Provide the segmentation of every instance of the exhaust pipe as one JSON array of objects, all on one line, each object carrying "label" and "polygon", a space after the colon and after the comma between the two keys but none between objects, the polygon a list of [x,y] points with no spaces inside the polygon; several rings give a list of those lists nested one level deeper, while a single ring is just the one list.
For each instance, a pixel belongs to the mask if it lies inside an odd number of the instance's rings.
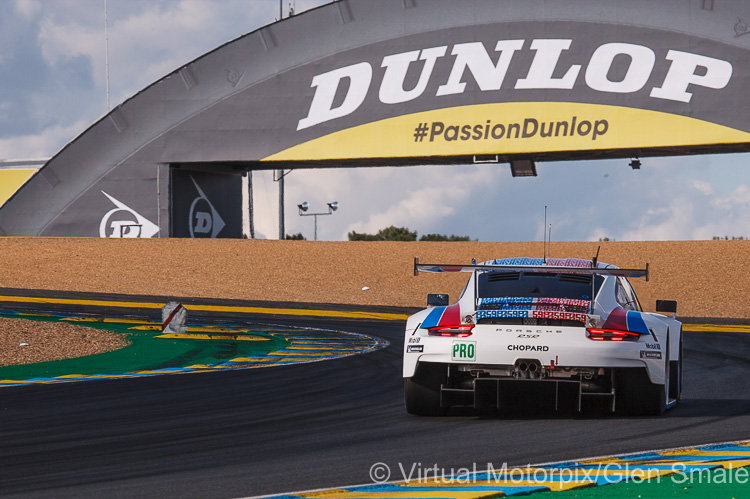
[{"label": "exhaust pipe", "polygon": [[539,378],[541,373],[542,368],[539,361],[533,360],[524,359],[517,362],[515,371],[514,372],[515,377],[523,379],[535,379]]}]

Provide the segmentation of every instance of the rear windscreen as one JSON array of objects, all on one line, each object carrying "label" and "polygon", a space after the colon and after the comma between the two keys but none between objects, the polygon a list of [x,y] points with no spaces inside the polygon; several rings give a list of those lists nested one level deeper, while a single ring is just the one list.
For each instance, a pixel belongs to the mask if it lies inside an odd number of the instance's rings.
[{"label": "rear windscreen", "polygon": [[601,275],[571,274],[543,272],[489,272],[478,274],[477,298],[514,297],[551,298],[564,298],[586,300],[592,300],[592,279],[594,279],[594,297],[598,291],[604,279]]}]

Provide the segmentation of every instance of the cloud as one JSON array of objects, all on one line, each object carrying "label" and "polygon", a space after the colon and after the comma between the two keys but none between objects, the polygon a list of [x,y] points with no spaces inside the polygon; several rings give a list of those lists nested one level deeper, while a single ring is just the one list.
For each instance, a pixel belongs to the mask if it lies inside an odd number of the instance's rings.
[{"label": "cloud", "polygon": [[750,205],[750,188],[745,184],[739,186],[727,195],[720,195],[713,198],[710,205],[720,211],[729,212],[735,212],[739,210],[747,210]]},{"label": "cloud", "polygon": [[716,193],[713,187],[709,182],[697,180],[693,180],[691,183],[693,188],[705,195],[712,195]]},{"label": "cloud", "polygon": [[458,200],[442,186],[432,186],[419,188],[409,193],[408,197],[389,207],[383,211],[366,215],[366,218],[348,226],[346,232],[352,231],[370,233],[376,233],[382,229],[393,225],[398,227],[405,226],[412,228],[423,226],[432,219],[450,216],[455,213],[454,203]]},{"label": "cloud", "polygon": [[82,131],[88,123],[85,121],[78,121],[64,126],[60,124],[45,128],[41,133],[9,138],[0,138],[0,151],[2,151],[2,159],[9,159],[13,158],[24,159],[48,158],[57,151],[50,148],[50,144],[64,144],[70,141]]},{"label": "cloud", "polygon": [[41,9],[41,3],[37,0],[15,0],[15,7],[16,11],[24,17],[28,19],[34,17],[39,13]]},{"label": "cloud", "polygon": [[[139,4],[141,8],[124,16],[110,18],[110,69],[113,100],[118,103],[144,87],[219,46],[229,41],[274,21],[278,16],[277,3],[269,0],[248,2],[244,0],[181,0],[160,3],[147,2]],[[304,2],[314,6],[323,2]]]},{"label": "cloud", "polygon": [[[476,191],[491,182],[496,173],[489,169],[473,166],[433,166],[390,168],[297,170],[286,177],[286,233],[301,232],[311,240],[313,235],[313,219],[298,216],[296,205],[307,200],[312,211],[326,211],[327,202],[338,201],[341,208],[330,218],[319,217],[318,239],[346,240],[349,231],[373,233],[391,225],[405,226],[421,234],[450,231],[452,226],[448,221],[463,217],[464,209],[469,209]],[[259,189],[266,187],[271,189],[270,195],[256,190],[256,201],[268,205],[268,199],[276,197],[277,186],[260,180],[255,183]],[[265,208],[263,216],[273,216],[277,224],[276,211]],[[465,225],[457,224],[459,231],[458,235],[468,235]]]},{"label": "cloud", "polygon": [[[29,144],[32,150],[20,156],[30,156],[41,150],[50,156],[106,112],[104,17],[104,3],[76,0],[58,0],[43,3],[33,0],[17,0],[13,2],[0,2],[0,41],[5,46],[0,62],[0,140],[13,137],[12,148],[16,152],[21,144]],[[165,0],[109,1],[109,50],[111,107],[116,105],[172,71],[224,43],[274,20],[279,15],[275,0]],[[311,0],[297,5],[297,11],[319,5],[323,1]],[[81,123],[85,124],[68,137],[62,137],[59,132]],[[10,157],[11,152],[0,149],[0,158]]]},{"label": "cloud", "polygon": [[634,227],[624,232],[619,240],[668,240],[685,239],[694,221],[694,202],[684,197],[671,200],[668,205],[649,209],[634,223]]},{"label": "cloud", "polygon": [[53,16],[42,19],[38,37],[44,58],[51,66],[59,66],[65,63],[70,59],[79,56],[89,57],[92,61],[98,61],[104,57],[104,44],[102,28],[98,29],[91,26],[82,25],[75,22],[58,23]]},{"label": "cloud", "polygon": [[[318,217],[318,238],[326,240],[345,240],[349,231],[373,233],[390,225],[405,226],[421,235],[431,233],[464,235],[484,241],[541,240],[545,237],[544,206],[548,205],[548,224],[552,224],[552,240],[596,240],[606,237],[617,240],[657,240],[710,239],[714,236],[750,235],[750,175],[743,177],[732,162],[717,161],[709,170],[705,166],[715,158],[704,156],[688,159],[662,158],[649,160],[647,169],[632,171],[623,160],[539,164],[539,178],[511,178],[507,164],[385,168],[297,170],[286,176],[286,233],[301,232],[311,240],[313,236],[313,219],[297,215],[297,204],[307,200],[313,211],[326,211],[326,202],[339,201],[341,208],[332,216]],[[256,226],[271,238],[278,233],[278,187],[267,173],[256,173]],[[708,179],[735,175],[735,185],[731,192],[723,192]]]},{"label": "cloud", "polygon": [[[599,226],[592,230],[589,239],[596,239],[604,235],[621,240],[672,240],[711,239],[715,236],[750,236],[750,190],[747,176],[742,174],[732,162],[723,162],[719,165],[713,165],[710,170],[705,166],[712,157],[700,156],[689,159],[690,165],[677,167],[667,161],[648,174],[643,185],[631,190],[629,216],[620,227],[613,225],[608,231]],[[700,178],[713,176],[734,179],[734,189],[729,192],[722,192],[721,186]]]}]

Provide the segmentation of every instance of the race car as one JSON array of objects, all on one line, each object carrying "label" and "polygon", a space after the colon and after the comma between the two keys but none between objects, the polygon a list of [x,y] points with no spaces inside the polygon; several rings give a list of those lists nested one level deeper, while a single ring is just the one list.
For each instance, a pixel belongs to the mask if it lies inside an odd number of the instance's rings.
[{"label": "race car", "polygon": [[656,311],[670,314],[644,313],[628,278],[648,278],[648,269],[623,269],[594,260],[564,259],[507,258],[466,265],[421,264],[415,257],[414,272],[438,273],[469,272],[470,276],[457,303],[450,305],[448,295],[428,295],[428,308],[408,318],[405,331],[403,373],[405,380],[405,402],[407,413],[424,416],[440,416],[452,407],[468,407],[481,410],[580,411],[593,409],[630,415],[660,415],[680,400],[682,387],[682,325],[676,318],[676,301],[658,299]]}]

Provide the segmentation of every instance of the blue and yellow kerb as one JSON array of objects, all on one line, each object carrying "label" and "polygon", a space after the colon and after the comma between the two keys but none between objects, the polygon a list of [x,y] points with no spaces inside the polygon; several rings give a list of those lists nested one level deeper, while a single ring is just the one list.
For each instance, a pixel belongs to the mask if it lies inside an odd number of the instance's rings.
[{"label": "blue and yellow kerb", "polygon": [[372,480],[403,474],[401,481],[272,496],[266,499],[384,499],[439,498],[472,499],[526,495],[531,493],[571,491],[575,489],[623,483],[658,483],[667,478],[678,484],[692,483],[707,472],[717,473],[723,470],[734,473],[734,480],[750,483],[750,442],[746,441],[595,459],[511,468],[505,465],[481,471],[432,468],[416,468],[399,463],[390,467],[384,463],[374,464],[370,471]]}]

